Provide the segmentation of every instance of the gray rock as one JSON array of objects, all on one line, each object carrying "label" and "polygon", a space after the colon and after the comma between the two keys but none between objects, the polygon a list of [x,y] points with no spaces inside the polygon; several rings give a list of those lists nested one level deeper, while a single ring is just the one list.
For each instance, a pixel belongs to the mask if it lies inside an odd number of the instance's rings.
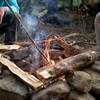
[{"label": "gray rock", "polygon": [[28,92],[28,90],[25,84],[24,84],[19,80],[12,75],[7,75],[1,78],[0,79],[0,89],[8,91],[14,93],[16,93],[22,96],[26,96],[26,95]]},{"label": "gray rock", "polygon": [[73,91],[72,91],[67,99],[68,100],[96,100],[93,96],[87,93],[85,93],[85,94]]},{"label": "gray rock", "polygon": [[86,93],[90,91],[92,87],[92,79],[90,75],[88,73],[80,71],[75,71],[73,75],[67,77],[67,80],[70,85],[77,90],[81,92],[85,92]]},{"label": "gray rock", "polygon": [[92,92],[96,93],[96,94],[100,95],[100,62],[94,62],[96,63],[92,66],[90,67],[92,68],[86,69],[84,70],[91,75],[92,79],[93,86],[92,87]]},{"label": "gray rock", "polygon": [[10,92],[2,90],[0,90],[0,100],[25,100],[25,97],[22,96],[15,93]]},{"label": "gray rock", "polygon": [[[57,98],[63,97],[61,98],[68,96],[69,92],[70,92],[70,88],[67,84],[66,82],[62,81],[57,81],[57,82],[46,88],[47,89],[42,90],[38,93],[34,95],[33,95],[31,100],[51,100],[53,98],[59,97]],[[55,98],[55,100],[56,100],[56,99]]]}]

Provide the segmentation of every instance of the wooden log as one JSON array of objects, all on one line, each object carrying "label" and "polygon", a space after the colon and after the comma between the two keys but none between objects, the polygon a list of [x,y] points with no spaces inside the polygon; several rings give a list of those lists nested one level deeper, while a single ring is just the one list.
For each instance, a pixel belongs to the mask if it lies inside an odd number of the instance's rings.
[{"label": "wooden log", "polygon": [[30,74],[29,74],[26,72],[25,72],[22,70],[12,62],[8,60],[8,59],[3,57],[1,53],[0,56],[0,62],[7,67],[10,71],[21,79],[29,85],[34,89],[36,90],[41,86],[44,84],[34,76]]},{"label": "wooden log", "polygon": [[20,48],[22,46],[18,45],[6,45],[0,44],[0,51],[5,50],[16,50]]},{"label": "wooden log", "polygon": [[78,55],[67,58],[59,62],[54,65],[46,66],[39,69],[38,69],[36,73],[38,78],[43,81],[48,80],[48,79],[58,77],[58,76],[63,75],[69,71],[79,70],[84,68],[88,65],[93,63],[97,57],[97,55],[98,57],[97,52],[93,51],[90,51],[86,52],[79,54]]},{"label": "wooden log", "polygon": [[57,36],[55,42],[61,47],[64,49],[64,53],[66,57],[66,58],[72,56],[76,55],[82,52],[78,49],[72,46],[66,42],[63,38],[58,36],[58,38]]},{"label": "wooden log", "polygon": [[5,52],[5,56],[6,55],[10,56],[11,59],[16,60],[21,60],[29,56],[30,52],[30,48],[28,47],[24,47],[26,48],[22,48],[17,50],[9,51]]},{"label": "wooden log", "polygon": [[55,61],[59,61],[59,59],[60,57],[64,59],[65,58],[65,54],[64,51],[55,49],[49,49],[50,58],[54,60]]}]

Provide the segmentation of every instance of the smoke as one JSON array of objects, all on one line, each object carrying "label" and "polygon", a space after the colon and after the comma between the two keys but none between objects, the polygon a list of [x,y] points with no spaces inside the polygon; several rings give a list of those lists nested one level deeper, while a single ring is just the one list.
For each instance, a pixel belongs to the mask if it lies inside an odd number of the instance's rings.
[{"label": "smoke", "polygon": [[[43,58],[39,51],[32,45],[31,48],[32,59],[33,57],[32,62],[32,63],[34,66],[33,70],[35,67],[36,69],[40,67],[42,63],[41,63]],[[46,39],[47,35],[48,34],[44,31],[40,31],[35,33],[32,35],[32,37],[34,40],[35,42],[36,40],[37,48],[38,46],[39,50],[42,50],[43,46],[41,43],[37,44],[37,41],[41,41],[45,39]]]},{"label": "smoke", "polygon": [[23,19],[23,24],[25,25],[26,29],[29,33],[33,33],[36,29],[36,27],[38,24],[38,18],[34,16],[32,16],[27,13],[25,13]]},{"label": "smoke", "polygon": [[[30,34],[29,34],[34,40],[35,41],[40,41],[41,39],[41,41],[45,39],[46,39],[46,38],[48,35],[48,33],[42,30],[37,30],[38,24],[39,22],[38,17],[31,15],[34,13],[36,13],[36,10],[39,10],[37,9],[39,6],[37,6],[37,8],[36,7],[36,5],[34,5],[33,8],[31,8],[32,6],[28,7],[27,5],[27,8],[26,13],[25,11],[23,15],[22,19],[23,17],[22,21],[26,29]],[[40,66],[42,57],[40,56],[42,56],[38,50],[32,45],[31,47],[31,51],[32,63],[34,66],[35,67],[39,68],[38,67]],[[44,47],[43,46],[42,44],[38,44],[37,46],[40,50]],[[23,38],[25,39],[27,36],[22,35]],[[31,11],[31,10],[29,9],[32,9],[32,14]]]},{"label": "smoke", "polygon": [[41,30],[37,32],[33,35],[33,39],[36,40],[43,40],[47,38],[48,34],[46,31]]}]

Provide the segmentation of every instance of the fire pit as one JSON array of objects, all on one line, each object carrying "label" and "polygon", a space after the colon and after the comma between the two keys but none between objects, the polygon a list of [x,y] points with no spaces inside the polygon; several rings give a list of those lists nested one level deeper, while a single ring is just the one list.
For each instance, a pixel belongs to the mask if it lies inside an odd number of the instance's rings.
[{"label": "fire pit", "polygon": [[[12,90],[5,88],[4,86],[8,84],[9,87],[10,82],[9,82],[2,87],[2,85],[0,86],[1,89],[8,91],[13,92],[28,98],[28,100],[31,96],[31,100],[67,100],[65,99],[72,100],[82,100],[80,99],[89,100],[95,100],[95,99],[91,94],[90,96],[90,92],[93,88],[91,73],[92,72],[88,73],[88,69],[95,61],[98,55],[97,52],[93,51],[88,51],[83,53],[78,49],[77,49],[66,42],[62,37],[58,36],[48,36],[48,37],[42,40],[36,40],[35,42],[38,48],[42,53],[42,55],[34,46],[30,41],[26,42],[17,42],[15,47],[9,50],[10,47],[8,47],[0,49],[1,50],[3,54],[0,55],[0,61],[2,66],[4,66],[0,68],[4,71],[1,71],[2,74],[6,74],[7,75],[12,73],[13,74],[20,78],[21,80],[18,79],[16,80],[12,78],[7,78],[10,80],[21,81],[21,83],[26,86],[22,88],[26,91],[25,94],[22,90],[21,94],[19,91],[16,91],[15,92],[16,88]],[[17,83],[16,83],[15,87],[19,84]],[[24,88],[27,86],[28,90]],[[87,69],[86,71],[82,71],[82,70]],[[21,45],[19,47],[19,49],[17,45]],[[8,72],[8,70],[9,69],[11,73]],[[1,82],[3,85],[3,83],[2,79]],[[6,78],[4,81],[8,80]],[[19,90],[21,89],[21,87],[17,87],[20,88]],[[6,67],[8,68],[7,70]],[[7,71],[6,73],[4,72]]]}]

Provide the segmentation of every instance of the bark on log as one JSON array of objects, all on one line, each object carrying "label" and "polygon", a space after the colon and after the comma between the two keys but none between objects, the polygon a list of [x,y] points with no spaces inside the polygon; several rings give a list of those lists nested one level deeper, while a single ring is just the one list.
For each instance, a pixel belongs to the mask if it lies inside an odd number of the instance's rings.
[{"label": "bark on log", "polygon": [[59,62],[54,65],[46,66],[42,68],[38,69],[36,73],[38,78],[43,81],[48,80],[48,79],[57,77],[66,73],[69,71],[79,70],[84,68],[88,65],[93,63],[97,57],[97,55],[98,57],[97,52],[93,51],[87,51],[89,52],[82,53],[75,56],[70,57],[63,60]]},{"label": "bark on log", "polygon": [[37,90],[41,85],[42,87],[43,83],[35,77],[33,75],[29,74],[28,73],[23,71],[19,68],[12,62],[5,58],[0,54],[0,62],[4,65],[14,74],[20,78],[34,89]]}]

